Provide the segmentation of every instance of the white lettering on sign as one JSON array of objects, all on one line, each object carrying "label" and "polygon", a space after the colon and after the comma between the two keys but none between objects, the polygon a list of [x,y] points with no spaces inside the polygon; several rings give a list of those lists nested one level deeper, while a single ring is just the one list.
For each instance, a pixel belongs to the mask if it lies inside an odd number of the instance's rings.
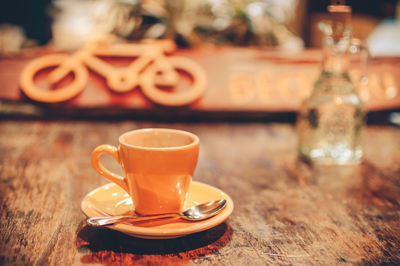
[{"label": "white lettering on sign", "polygon": [[[277,100],[284,100],[285,102],[298,103],[307,97],[310,93],[317,78],[318,72],[310,69],[304,70],[283,70],[279,71],[271,69],[265,69],[252,73],[234,73],[229,78],[229,84],[230,96],[233,103],[241,105],[256,101],[263,103],[273,103]],[[395,79],[392,72],[385,72],[381,74],[376,72],[372,72],[368,74],[368,78],[362,84],[361,73],[359,69],[350,70],[350,76],[364,101],[368,101],[372,97],[376,99],[393,99],[399,94]]]}]

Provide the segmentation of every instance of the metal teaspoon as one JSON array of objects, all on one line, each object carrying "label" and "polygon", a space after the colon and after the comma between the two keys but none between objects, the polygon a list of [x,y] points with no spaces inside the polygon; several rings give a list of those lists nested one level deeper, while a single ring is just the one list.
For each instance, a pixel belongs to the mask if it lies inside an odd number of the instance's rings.
[{"label": "metal teaspoon", "polygon": [[215,200],[193,206],[180,213],[168,213],[162,214],[144,215],[122,216],[98,217],[92,217],[87,219],[87,223],[93,226],[99,227],[100,226],[108,226],[120,223],[127,222],[134,222],[150,220],[159,219],[171,218],[178,217],[185,220],[192,221],[199,221],[207,219],[217,214],[225,208],[227,200],[223,199]]}]

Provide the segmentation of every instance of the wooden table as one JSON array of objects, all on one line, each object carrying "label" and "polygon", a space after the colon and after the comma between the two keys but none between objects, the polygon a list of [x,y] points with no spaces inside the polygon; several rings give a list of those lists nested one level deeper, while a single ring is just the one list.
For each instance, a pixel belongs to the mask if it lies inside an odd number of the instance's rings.
[{"label": "wooden table", "polygon": [[[64,121],[23,121],[1,120],[0,128],[0,265],[42,264],[63,265],[98,264],[147,264],[263,265],[267,264],[324,265],[349,264],[400,264],[400,128],[384,126],[369,126],[364,133],[365,160],[357,167],[312,167],[298,160],[296,156],[296,133],[293,124],[233,123],[162,123],[123,121],[118,122]],[[96,174],[90,164],[90,155],[95,146],[105,143],[117,145],[117,136],[126,131],[146,127],[169,127],[187,130],[197,134],[201,140],[200,158],[194,179],[220,188],[234,198],[235,210],[226,222],[210,230],[181,238],[168,240],[146,240],[135,238],[107,229],[99,229],[86,226],[84,214],[80,211],[80,202],[86,194],[107,181]],[[120,168],[107,156],[104,161],[113,169]]]}]

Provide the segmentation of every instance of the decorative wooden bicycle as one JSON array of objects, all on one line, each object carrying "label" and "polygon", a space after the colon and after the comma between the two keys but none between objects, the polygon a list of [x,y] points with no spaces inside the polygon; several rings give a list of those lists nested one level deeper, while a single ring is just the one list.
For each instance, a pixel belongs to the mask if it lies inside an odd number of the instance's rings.
[{"label": "decorative wooden bicycle", "polygon": [[[174,42],[168,40],[150,41],[144,41],[140,43],[116,43],[108,38],[87,44],[80,50],[71,55],[59,54],[47,55],[33,60],[23,69],[20,80],[21,88],[27,96],[33,100],[50,103],[65,101],[77,95],[84,89],[88,79],[88,72],[85,65],[98,74],[104,77],[109,88],[113,91],[121,93],[131,91],[139,84],[143,93],[151,100],[161,105],[176,106],[189,104],[200,97],[205,90],[206,84],[206,75],[203,69],[196,63],[186,58],[174,56],[168,57],[164,54],[176,50]],[[55,84],[72,72],[74,77],[71,83],[61,88],[54,90],[45,90],[38,87],[34,81],[34,77],[40,70],[57,66],[48,76],[51,84]],[[169,92],[159,88],[163,86],[176,86],[180,78],[179,69],[191,77],[191,89],[175,92]],[[97,56],[128,57],[137,57],[134,61],[124,68],[112,66]]]}]

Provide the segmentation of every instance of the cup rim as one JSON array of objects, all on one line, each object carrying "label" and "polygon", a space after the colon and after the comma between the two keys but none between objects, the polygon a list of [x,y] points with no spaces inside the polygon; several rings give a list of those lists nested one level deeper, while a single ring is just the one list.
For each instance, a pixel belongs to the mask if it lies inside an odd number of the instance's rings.
[{"label": "cup rim", "polygon": [[[177,129],[163,128],[141,128],[143,129],[138,129],[129,131],[122,134],[119,138],[119,144],[127,147],[132,148],[144,150],[162,151],[165,150],[181,150],[188,149],[199,144],[199,137],[194,134],[187,131]],[[189,144],[179,146],[169,147],[147,147],[130,144],[129,144],[122,140],[126,137],[126,136],[136,132],[148,132],[151,131],[157,131],[170,132],[179,133],[190,137],[194,141]]]}]

